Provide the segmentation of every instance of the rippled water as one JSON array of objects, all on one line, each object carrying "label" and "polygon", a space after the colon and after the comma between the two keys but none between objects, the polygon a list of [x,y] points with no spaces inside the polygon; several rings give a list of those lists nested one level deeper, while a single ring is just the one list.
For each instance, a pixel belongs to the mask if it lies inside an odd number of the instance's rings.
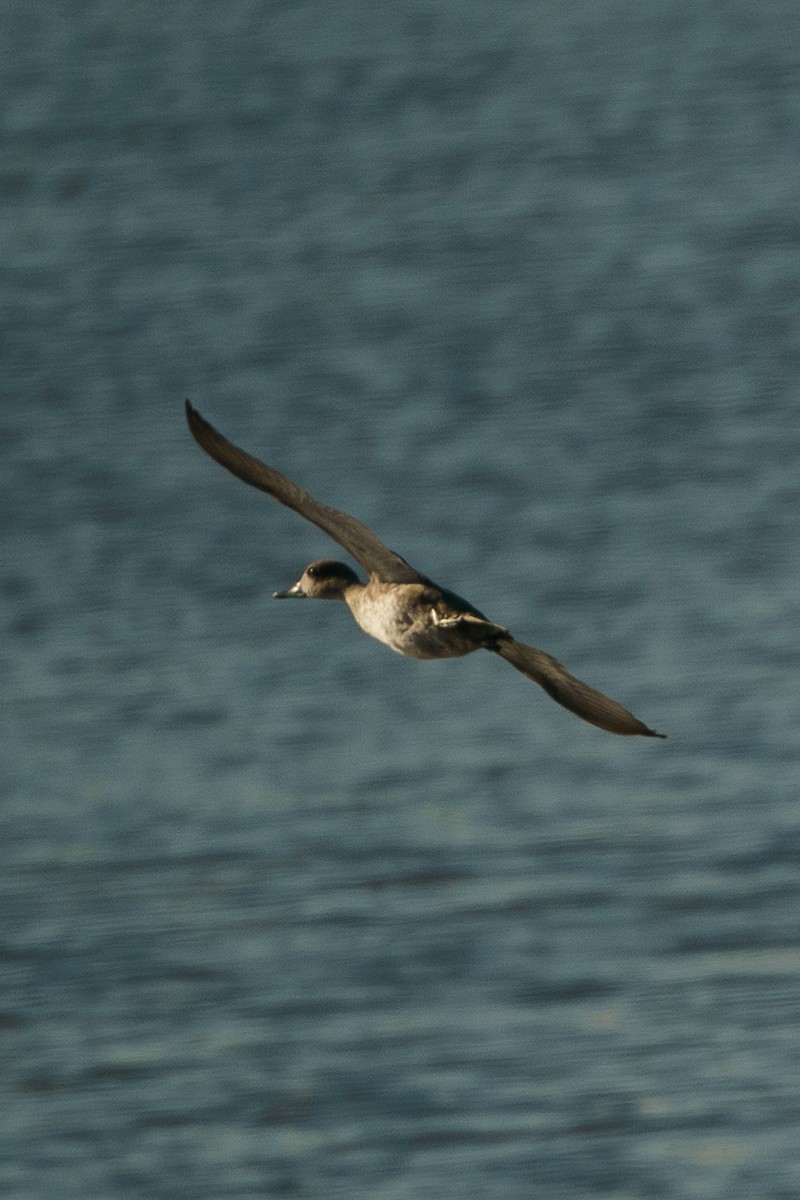
[{"label": "rippled water", "polygon": [[[7,1197],[299,1197],[793,1200],[800,1192],[800,1000],[797,626],[800,590],[795,54],[799,11],[790,3],[538,5],[402,4],[384,12],[349,3],[116,5],[106,0],[74,10],[11,4],[5,51],[3,215],[2,593],[4,597],[0,1037],[3,1048],[0,1190]],[[491,655],[438,664],[406,661],[361,635],[338,606],[272,605],[268,596],[333,547],[318,531],[220,471],[187,437],[181,407],[185,394],[226,433],[373,527],[407,558],[669,734],[667,743],[616,739],[579,722]]]}]

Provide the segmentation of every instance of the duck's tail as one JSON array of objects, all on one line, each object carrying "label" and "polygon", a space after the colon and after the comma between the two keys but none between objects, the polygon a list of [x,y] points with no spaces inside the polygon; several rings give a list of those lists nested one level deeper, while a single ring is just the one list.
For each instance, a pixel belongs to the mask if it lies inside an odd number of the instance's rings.
[{"label": "duck's tail", "polygon": [[590,687],[569,673],[562,663],[543,651],[515,640],[509,636],[498,639],[491,648],[524,675],[540,686],[558,703],[593,725],[617,735],[638,735],[662,738],[667,737],[648,727],[620,704]]}]

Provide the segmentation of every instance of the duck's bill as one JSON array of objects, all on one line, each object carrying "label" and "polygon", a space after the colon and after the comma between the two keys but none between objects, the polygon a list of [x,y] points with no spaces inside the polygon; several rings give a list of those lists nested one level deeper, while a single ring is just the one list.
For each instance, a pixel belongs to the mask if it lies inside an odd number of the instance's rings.
[{"label": "duck's bill", "polygon": [[302,589],[300,580],[295,585],[285,590],[273,593],[273,598],[281,599],[284,598],[307,598],[305,593]]}]

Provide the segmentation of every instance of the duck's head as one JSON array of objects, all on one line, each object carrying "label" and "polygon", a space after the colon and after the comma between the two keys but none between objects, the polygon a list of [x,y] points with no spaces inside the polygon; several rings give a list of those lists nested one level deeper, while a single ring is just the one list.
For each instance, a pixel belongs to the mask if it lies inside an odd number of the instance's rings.
[{"label": "duck's head", "polygon": [[360,582],[354,571],[344,563],[332,560],[319,560],[309,565],[297,583],[286,590],[274,593],[274,598],[298,598],[343,599],[345,593],[348,588]]}]

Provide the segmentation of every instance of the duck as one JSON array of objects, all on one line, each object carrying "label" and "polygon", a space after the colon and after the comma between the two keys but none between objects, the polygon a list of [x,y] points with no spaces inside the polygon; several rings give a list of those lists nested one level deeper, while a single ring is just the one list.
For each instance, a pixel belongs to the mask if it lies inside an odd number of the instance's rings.
[{"label": "duck", "polygon": [[616,735],[665,738],[620,704],[572,675],[560,661],[547,652],[517,640],[507,628],[492,621],[468,601],[419,572],[397,553],[387,547],[368,527],[349,514],[323,504],[275,469],[229,441],[186,400],[185,409],[190,435],[209,456],[235,476],[299,514],[331,537],[366,572],[366,582],[348,564],[328,557],[311,562],[294,585],[274,593],[274,599],[314,599],[343,601],[361,630],[405,657],[423,660],[460,657],[478,650],[489,650],[539,686],[557,703],[592,726]]}]

